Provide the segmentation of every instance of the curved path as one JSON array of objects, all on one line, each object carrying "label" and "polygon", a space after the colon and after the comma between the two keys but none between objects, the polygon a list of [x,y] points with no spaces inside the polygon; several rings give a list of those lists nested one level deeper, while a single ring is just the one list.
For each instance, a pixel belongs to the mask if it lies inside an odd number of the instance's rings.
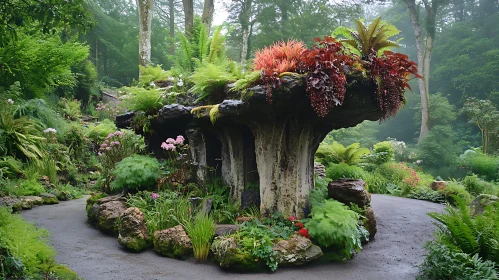
[{"label": "curved path", "polygon": [[26,219],[52,232],[52,242],[58,253],[57,262],[66,264],[86,280],[170,279],[189,280],[205,279],[228,280],[264,279],[291,280],[337,279],[354,280],[361,279],[378,280],[393,280],[415,279],[417,267],[424,259],[424,243],[432,238],[432,233],[435,228],[426,213],[443,210],[442,205],[422,201],[382,195],[372,195],[372,205],[377,215],[378,229],[376,239],[365,246],[361,253],[345,264],[320,264],[291,268],[280,268],[276,273],[242,274],[225,272],[212,264],[200,264],[193,261],[182,261],[161,257],[151,250],[136,254],[123,250],[115,237],[105,236],[86,223],[85,199],[63,202],[58,205],[38,207],[21,213]]}]

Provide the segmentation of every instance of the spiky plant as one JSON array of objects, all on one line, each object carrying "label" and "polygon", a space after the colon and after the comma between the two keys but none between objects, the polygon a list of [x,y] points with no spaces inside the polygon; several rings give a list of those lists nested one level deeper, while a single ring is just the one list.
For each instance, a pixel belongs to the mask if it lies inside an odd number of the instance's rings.
[{"label": "spiky plant", "polygon": [[278,75],[284,72],[293,72],[296,70],[297,64],[305,48],[304,43],[300,41],[292,40],[286,41],[280,41],[268,47],[256,51],[253,63],[253,68],[256,70],[261,70],[263,75],[271,76],[275,73]]},{"label": "spiky plant", "polygon": [[355,30],[343,27],[339,27],[333,32],[333,36],[343,35],[346,39],[341,40],[342,42],[351,47],[350,49],[359,54],[363,59],[367,59],[367,58],[371,52],[381,53],[385,50],[392,47],[400,47],[395,41],[388,40],[401,32],[393,25],[383,21],[378,17],[368,25],[366,25],[361,21],[355,20],[356,29]]},{"label": "spiky plant", "polygon": [[194,218],[185,220],[182,224],[186,232],[190,238],[193,246],[194,258],[198,260],[203,261],[207,259],[215,232],[216,227],[214,221],[212,217],[208,215],[204,215],[203,213],[198,213]]},{"label": "spiky plant", "polygon": [[322,164],[327,165],[331,163],[345,163],[349,165],[355,165],[359,164],[363,155],[370,153],[369,149],[365,148],[360,148],[360,143],[354,143],[346,147],[339,143],[335,141],[331,144],[322,143],[319,147],[317,151],[315,156],[317,161],[321,162]]}]

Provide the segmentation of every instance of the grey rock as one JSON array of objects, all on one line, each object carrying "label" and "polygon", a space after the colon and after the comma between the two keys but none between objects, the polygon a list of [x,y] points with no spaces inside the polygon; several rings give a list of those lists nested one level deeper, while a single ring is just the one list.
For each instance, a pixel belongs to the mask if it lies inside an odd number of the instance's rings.
[{"label": "grey rock", "polygon": [[377,225],[375,213],[373,209],[373,208],[370,207],[366,209],[366,211],[365,216],[367,220],[364,222],[364,226],[367,230],[369,233],[369,238],[370,240],[374,239],[375,236],[377,232]]},{"label": "grey rock", "polygon": [[238,230],[239,230],[239,226],[238,225],[230,224],[220,224],[216,225],[215,237],[217,236],[221,236],[228,235],[234,233]]},{"label": "grey rock", "polygon": [[289,238],[285,240],[281,240],[274,244],[273,250],[276,254],[276,259],[279,265],[301,265],[307,263],[316,259],[322,256],[323,254],[322,250],[317,246],[312,244],[312,242],[308,238],[295,234]]},{"label": "grey rock", "polygon": [[366,184],[363,180],[357,179],[341,179],[339,180],[331,181],[328,185],[328,197],[334,199],[347,205],[351,203],[357,204],[358,206],[362,208],[369,205],[371,200],[370,195],[366,189]]},{"label": "grey rock", "polygon": [[471,207],[473,210],[474,215],[479,215],[483,213],[486,207],[494,203],[499,203],[499,197],[492,195],[485,194],[481,194],[473,200]]},{"label": "grey rock", "polygon": [[325,178],[326,176],[326,169],[324,165],[320,163],[314,162],[314,171],[315,175],[316,175],[320,178]]},{"label": "grey rock", "polygon": [[446,188],[447,186],[447,182],[445,181],[435,181],[431,183],[430,187],[435,191],[441,190]]},{"label": "grey rock", "polygon": [[165,256],[173,258],[182,259],[186,259],[193,254],[192,245],[189,237],[186,233],[181,225],[171,228],[155,232],[153,240],[154,246],[154,250],[158,253]]},{"label": "grey rock", "polygon": [[130,207],[120,216],[119,231],[118,241],[120,245],[137,252],[141,251],[151,246],[152,243],[148,231],[145,220],[144,215],[138,208],[134,207]]}]

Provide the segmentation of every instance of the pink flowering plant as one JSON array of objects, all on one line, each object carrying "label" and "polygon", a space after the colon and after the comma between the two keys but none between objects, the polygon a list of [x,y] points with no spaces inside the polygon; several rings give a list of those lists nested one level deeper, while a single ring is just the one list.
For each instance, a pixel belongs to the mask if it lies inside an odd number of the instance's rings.
[{"label": "pink flowering plant", "polygon": [[166,139],[165,141],[161,143],[161,147],[167,155],[167,165],[169,169],[167,173],[167,182],[173,184],[178,183],[185,184],[187,179],[190,175],[189,150],[189,146],[185,143],[185,139],[182,135],[178,135],[175,139],[171,138]]},{"label": "pink flowering plant", "polygon": [[111,173],[115,166],[117,162],[119,162],[125,158],[130,156],[138,151],[138,146],[134,143],[137,137],[133,133],[118,131],[109,134],[106,138],[100,145],[98,152],[99,159],[102,165],[103,169],[103,186],[104,190],[108,190],[109,184],[112,178]]},{"label": "pink flowering plant", "polygon": [[117,115],[125,113],[127,109],[123,107],[120,101],[116,101],[118,102],[113,102],[105,104],[106,103],[101,102],[97,103],[96,106],[95,110],[97,111],[97,117],[102,120],[103,119],[109,119],[113,120],[115,119]]}]

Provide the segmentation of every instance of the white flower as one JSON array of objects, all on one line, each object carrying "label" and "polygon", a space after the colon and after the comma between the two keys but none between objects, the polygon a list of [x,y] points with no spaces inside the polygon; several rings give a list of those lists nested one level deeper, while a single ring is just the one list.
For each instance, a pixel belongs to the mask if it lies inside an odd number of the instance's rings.
[{"label": "white flower", "polygon": [[150,85],[151,87],[155,87],[155,85],[154,81],[151,81]]},{"label": "white flower", "polygon": [[45,133],[54,133],[54,135],[57,131],[53,128],[48,128],[43,131]]},{"label": "white flower", "polygon": [[169,81],[174,81],[174,77],[170,76],[168,78]]},{"label": "white flower", "polygon": [[177,83],[177,86],[182,87],[183,85],[183,80],[180,79]]},{"label": "white flower", "polygon": [[14,104],[14,101],[12,99],[8,99],[7,102],[11,104]]}]

